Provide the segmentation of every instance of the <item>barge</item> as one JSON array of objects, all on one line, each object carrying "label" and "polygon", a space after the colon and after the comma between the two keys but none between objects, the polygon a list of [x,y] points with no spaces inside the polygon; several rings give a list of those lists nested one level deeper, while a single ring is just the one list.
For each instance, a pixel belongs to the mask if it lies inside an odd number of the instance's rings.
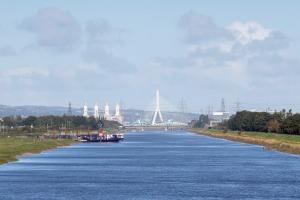
[{"label": "barge", "polygon": [[77,141],[82,142],[119,142],[119,141],[124,139],[124,138],[123,134],[117,133],[119,134],[106,134],[101,133],[97,134],[90,134],[78,135],[77,137]]}]

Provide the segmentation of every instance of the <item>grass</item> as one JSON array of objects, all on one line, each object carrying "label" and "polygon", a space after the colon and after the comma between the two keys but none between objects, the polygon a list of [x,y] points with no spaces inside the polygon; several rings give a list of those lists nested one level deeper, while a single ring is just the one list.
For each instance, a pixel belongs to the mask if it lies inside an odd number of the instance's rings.
[{"label": "grass", "polygon": [[28,153],[38,153],[44,150],[51,149],[61,146],[65,146],[74,143],[74,141],[72,140],[64,140],[50,139],[46,139],[40,140],[42,139],[29,138],[7,137],[0,137],[0,164],[7,163],[5,162],[13,161],[17,160],[17,156],[19,156]]},{"label": "grass", "polygon": [[218,138],[222,138],[234,141],[236,141],[253,144],[261,145],[268,149],[274,149],[283,152],[291,153],[300,155],[300,136],[296,135],[279,134],[275,133],[253,132],[243,132],[229,131],[225,132],[220,130],[208,129],[203,129],[193,128],[189,130],[195,133],[209,136]]}]

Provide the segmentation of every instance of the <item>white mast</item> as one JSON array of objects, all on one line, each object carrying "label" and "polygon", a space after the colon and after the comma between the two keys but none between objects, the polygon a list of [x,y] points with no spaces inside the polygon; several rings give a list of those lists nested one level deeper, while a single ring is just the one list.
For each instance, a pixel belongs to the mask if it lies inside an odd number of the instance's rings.
[{"label": "white mast", "polygon": [[98,104],[97,102],[94,107],[94,118],[97,119],[100,117],[99,113],[99,109]]},{"label": "white mast", "polygon": [[83,117],[89,118],[87,117],[89,117],[88,111],[88,107],[86,101],[83,107]]},{"label": "white mast", "polygon": [[156,107],[152,122],[152,125],[155,125],[156,121],[157,115],[159,116],[161,122],[163,122],[162,113],[161,115],[160,106],[160,101],[159,94],[159,90],[157,90],[156,93]]}]

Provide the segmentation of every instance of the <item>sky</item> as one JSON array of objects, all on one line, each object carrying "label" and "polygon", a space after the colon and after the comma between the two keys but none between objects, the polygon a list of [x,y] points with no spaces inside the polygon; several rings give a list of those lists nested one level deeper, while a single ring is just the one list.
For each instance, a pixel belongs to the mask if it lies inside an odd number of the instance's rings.
[{"label": "sky", "polygon": [[225,99],[227,110],[233,110],[239,101],[241,108],[254,109],[274,109],[291,108],[295,111],[300,111],[300,97],[298,79],[300,72],[300,27],[297,22],[300,17],[300,2],[296,0],[283,1],[259,0],[244,1],[232,0],[223,1],[215,0],[125,0],[91,0],[87,1],[79,0],[66,1],[54,0],[49,1],[31,0],[22,1],[12,0],[0,0],[0,104],[9,105],[32,105],[65,106],[71,101],[73,106],[80,107],[86,102],[91,106],[98,102],[102,107],[106,101],[112,105],[120,101],[124,108],[146,109],[155,102],[155,89],[159,89],[164,103],[161,107],[177,109],[183,99],[186,110],[190,112],[205,112],[209,104],[216,110],[220,109],[221,98]]}]

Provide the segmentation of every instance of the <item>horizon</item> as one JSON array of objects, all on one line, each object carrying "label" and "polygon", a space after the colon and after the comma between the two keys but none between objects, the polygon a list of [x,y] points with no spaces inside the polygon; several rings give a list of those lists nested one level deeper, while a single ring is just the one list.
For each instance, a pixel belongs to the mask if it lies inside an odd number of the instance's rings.
[{"label": "horizon", "polygon": [[300,27],[295,25],[295,19],[300,16],[298,9],[300,5],[299,1],[280,2],[262,1],[241,2],[234,0],[223,2],[190,0],[186,2],[168,0],[163,2],[155,1],[91,1],[87,4],[80,0],[71,2],[31,0],[17,3],[13,1],[2,3],[0,10],[0,55],[1,69],[0,73],[1,97],[0,104],[12,106],[31,105],[64,107],[68,102],[77,107],[83,106],[86,99],[91,107],[97,102],[121,102],[125,109],[149,109],[155,99],[155,90],[160,89],[162,97],[173,110],[178,109],[178,104],[183,103],[188,113],[204,113],[209,105],[218,110],[223,97],[228,111],[233,111],[238,104],[244,109],[291,109],[296,112],[300,112],[300,96],[295,92],[299,90],[299,85],[295,84],[300,73],[300,61],[298,53],[300,49]]},{"label": "horizon", "polygon": [[[52,105],[54,106],[40,105],[6,105],[0,104],[0,106],[5,106],[14,108],[17,107],[38,107],[55,108],[61,108],[66,109],[66,113],[68,110],[68,106],[60,106]],[[140,111],[153,112],[154,114],[154,110],[146,109],[148,110],[136,108],[121,108],[121,113],[123,109],[124,110],[127,110],[125,111],[134,110]],[[181,111],[179,110],[161,110],[161,112],[168,112],[177,113],[181,113]],[[88,106],[88,111],[89,113],[93,113],[94,111],[93,109],[95,105],[91,106]],[[74,106],[72,105],[71,109],[78,109],[83,111],[83,106],[79,107],[78,106]],[[103,105],[101,106],[100,107],[98,103],[99,108],[99,112],[104,112],[104,110],[105,104],[101,104]],[[114,111],[115,109],[115,105],[109,105],[110,109],[110,111]],[[185,114],[201,114],[203,113],[199,113],[186,111]],[[81,112],[81,116],[82,114],[84,112]]]}]

